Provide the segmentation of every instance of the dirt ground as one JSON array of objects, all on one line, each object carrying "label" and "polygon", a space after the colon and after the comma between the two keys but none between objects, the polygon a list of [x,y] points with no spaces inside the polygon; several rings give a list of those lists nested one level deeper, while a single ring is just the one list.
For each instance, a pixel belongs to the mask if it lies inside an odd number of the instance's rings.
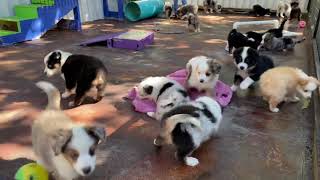
[{"label": "dirt ground", "polygon": [[[193,155],[199,159],[200,163],[196,168],[188,167],[174,160],[174,147],[166,147],[159,151],[153,146],[153,139],[159,131],[159,122],[134,111],[130,103],[123,98],[132,87],[145,77],[165,75],[185,67],[186,62],[191,58],[198,55],[205,55],[215,57],[223,63],[221,80],[231,85],[234,73],[234,66],[231,58],[224,50],[227,35],[235,21],[257,20],[256,18],[236,15],[222,15],[218,16],[200,16],[202,24],[201,33],[163,34],[155,33],[155,43],[139,52],[120,49],[109,49],[105,47],[81,47],[76,45],[89,38],[106,33],[123,31],[131,28],[140,29],[152,29],[157,21],[164,30],[173,31],[186,31],[186,22],[162,19],[152,19],[136,23],[132,23],[102,20],[84,24],[82,32],[60,31],[54,30],[47,33],[39,40],[32,41],[0,49],[0,180],[12,180],[17,168],[31,161],[34,157],[31,150],[30,127],[32,122],[41,110],[45,108],[47,101],[46,95],[34,85],[36,81],[45,80],[52,82],[63,92],[64,88],[63,80],[59,76],[49,79],[43,75],[43,58],[49,52],[56,49],[96,56],[103,60],[110,73],[106,97],[101,101],[95,104],[87,104],[70,110],[67,105],[68,100],[63,100],[63,110],[77,122],[92,124],[99,124],[105,126],[108,136],[106,142],[101,145],[97,154],[98,164],[95,171],[88,179],[101,180],[118,179],[147,180],[151,179],[180,180],[208,179],[225,180],[248,180],[309,179],[311,175],[311,139],[313,126],[312,115],[312,105],[307,109],[302,109],[302,103],[290,104],[282,104],[280,113],[271,113],[257,91],[252,90],[239,92],[235,94],[230,105],[224,109],[223,122],[219,136],[202,145]],[[294,52],[276,53],[264,52],[273,58],[276,65],[286,65],[298,67],[309,73],[309,63],[312,59],[311,44],[308,40],[296,46]],[[263,27],[249,27],[242,30],[258,29]],[[290,30],[297,30],[293,25]]]}]

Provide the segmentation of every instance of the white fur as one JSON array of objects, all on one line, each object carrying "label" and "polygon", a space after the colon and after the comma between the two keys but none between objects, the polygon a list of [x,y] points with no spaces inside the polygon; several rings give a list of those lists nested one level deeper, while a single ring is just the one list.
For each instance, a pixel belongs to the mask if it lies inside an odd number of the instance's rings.
[{"label": "white fur", "polygon": [[231,90],[235,92],[238,88],[238,86],[234,84],[231,86]]},{"label": "white fur", "polygon": [[[49,77],[50,77],[56,74],[61,73],[61,69],[63,65],[68,58],[68,57],[72,55],[71,53],[65,52],[60,50],[56,50],[51,52],[45,56],[44,61],[45,66],[44,73]],[[47,68],[47,60],[48,62],[50,55],[54,52],[60,52],[61,54],[61,60],[59,68],[57,68],[51,69]],[[64,76],[61,77],[64,78]]]},{"label": "white fur", "polygon": [[[246,62],[245,64],[245,59],[246,59],[248,55],[247,52],[249,48],[250,47],[244,47],[242,53],[241,52],[242,62],[240,62],[237,66],[238,69],[241,70],[246,70],[248,68],[248,64]],[[239,69],[242,67],[244,69]]]},{"label": "white fur", "polygon": [[256,81],[253,80],[249,77],[247,77],[247,78],[243,80],[240,84],[240,89],[245,90],[246,89]]},{"label": "white fur", "polygon": [[[210,93],[214,90],[216,83],[217,82],[219,78],[219,74],[212,74],[212,72],[210,72],[210,68],[208,64],[208,60],[213,60],[205,56],[197,56],[191,59],[190,59],[186,66],[186,68],[189,72],[189,68],[191,67],[192,71],[189,78],[187,83],[188,87],[196,88],[200,91],[205,90],[205,91],[209,91]],[[211,75],[209,76],[205,75],[208,71]],[[213,75],[216,77],[212,78],[212,76]]]},{"label": "white fur", "polygon": [[[279,14],[281,18],[284,18],[285,15],[288,19],[290,17],[291,9],[292,9],[289,1],[285,0],[287,1],[280,1],[278,5],[277,12],[277,17]],[[288,7],[288,8],[286,11],[285,8],[286,4]]]},{"label": "white fur", "polygon": [[199,164],[199,160],[193,157],[186,157],[185,161],[186,163],[186,165],[193,167]]}]

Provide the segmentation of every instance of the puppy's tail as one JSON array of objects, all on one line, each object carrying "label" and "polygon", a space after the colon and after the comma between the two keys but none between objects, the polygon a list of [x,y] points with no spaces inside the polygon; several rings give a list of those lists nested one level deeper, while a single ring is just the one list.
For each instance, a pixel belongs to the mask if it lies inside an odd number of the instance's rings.
[{"label": "puppy's tail", "polygon": [[36,83],[36,86],[43,90],[47,95],[48,97],[48,104],[46,108],[47,109],[59,110],[60,108],[60,104],[61,98],[59,90],[54,86],[50,83],[45,81],[40,81]]},{"label": "puppy's tail", "polygon": [[279,28],[277,29],[282,30],[284,29],[285,22],[286,23],[288,19],[288,18],[287,17],[285,18],[284,19],[281,24]]},{"label": "puppy's tail", "polygon": [[189,123],[199,128],[201,128],[201,124],[199,120],[197,118],[193,117],[188,114],[179,114],[175,115],[163,120],[164,121],[166,122],[162,123],[162,128],[164,128],[164,131],[167,135],[167,133],[171,133],[178,123]]}]

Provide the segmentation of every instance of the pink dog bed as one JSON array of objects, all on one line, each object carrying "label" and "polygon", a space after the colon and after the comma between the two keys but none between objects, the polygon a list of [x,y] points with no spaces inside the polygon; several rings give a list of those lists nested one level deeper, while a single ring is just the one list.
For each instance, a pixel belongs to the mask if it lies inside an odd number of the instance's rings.
[{"label": "pink dog bed", "polygon": [[[141,99],[137,96],[137,92],[135,87],[128,93],[127,98],[133,101],[132,102],[132,103],[135,109],[135,111],[144,113],[149,112],[155,112],[156,110],[156,103],[150,100],[147,100]],[[216,99],[219,104],[223,107],[225,107],[230,103],[232,96],[232,92],[231,88],[227,85],[220,81],[218,81],[216,85]],[[186,87],[187,70],[183,69],[168,75],[167,77],[171,79],[175,80],[185,87]],[[204,94],[197,91],[198,90],[191,89],[187,91],[191,99],[193,100],[200,96],[203,96]]]}]

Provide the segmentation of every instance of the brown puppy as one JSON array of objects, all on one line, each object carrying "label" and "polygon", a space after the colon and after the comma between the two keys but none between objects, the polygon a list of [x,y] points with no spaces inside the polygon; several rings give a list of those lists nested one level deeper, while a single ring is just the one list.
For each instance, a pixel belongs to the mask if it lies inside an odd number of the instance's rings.
[{"label": "brown puppy", "polygon": [[320,82],[316,78],[306,75],[301,69],[290,67],[277,67],[267,71],[261,76],[260,81],[260,88],[263,98],[269,103],[269,107],[270,111],[274,112],[278,112],[279,110],[276,106],[283,101],[296,102],[300,100],[297,96],[297,93],[301,94],[305,98],[311,98],[312,93],[320,84]]}]

